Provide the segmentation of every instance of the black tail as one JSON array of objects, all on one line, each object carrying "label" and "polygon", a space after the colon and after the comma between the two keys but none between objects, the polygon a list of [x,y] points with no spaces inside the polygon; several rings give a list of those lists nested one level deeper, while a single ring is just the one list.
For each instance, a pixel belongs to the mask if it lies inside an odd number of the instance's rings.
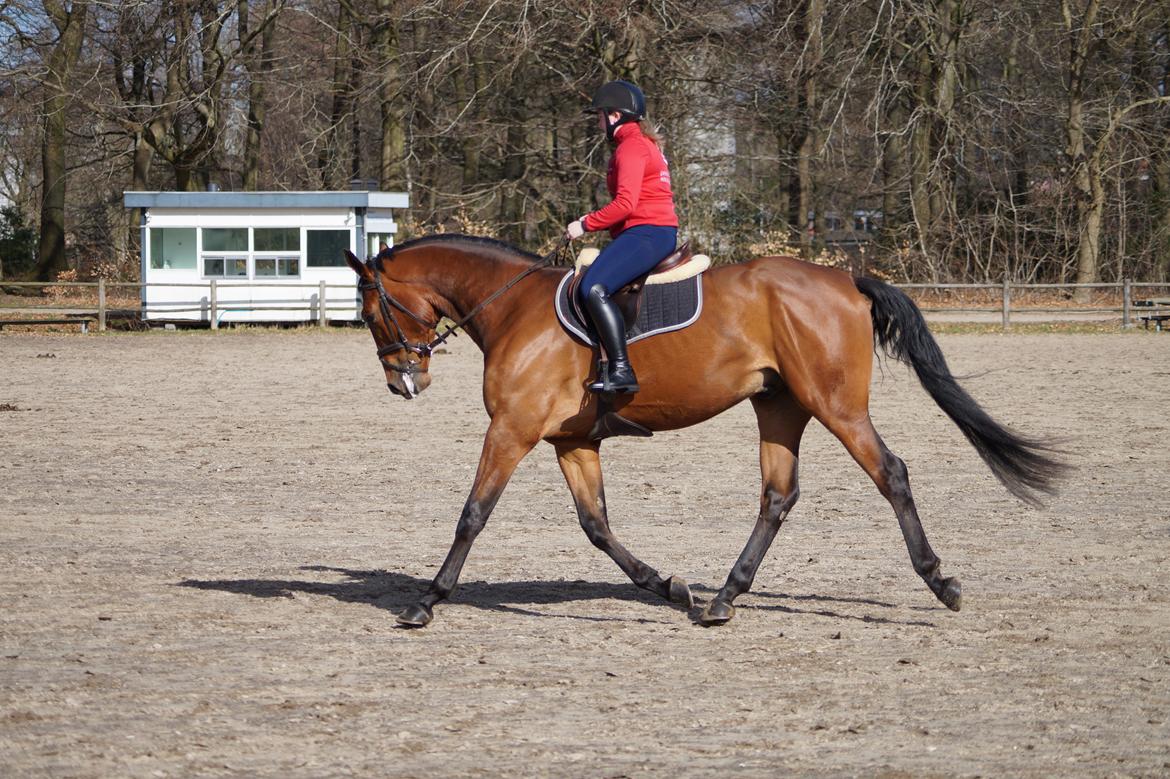
[{"label": "black tail", "polygon": [[918,307],[902,291],[874,279],[855,278],[857,289],[872,301],[872,318],[876,341],[888,355],[913,368],[925,389],[946,414],[953,420],[997,478],[1012,494],[1033,505],[1040,505],[1037,493],[1055,494],[1055,480],[1068,470],[1068,466],[1045,453],[1054,451],[1050,443],[1024,437],[995,421],[958,383],[952,374]]}]

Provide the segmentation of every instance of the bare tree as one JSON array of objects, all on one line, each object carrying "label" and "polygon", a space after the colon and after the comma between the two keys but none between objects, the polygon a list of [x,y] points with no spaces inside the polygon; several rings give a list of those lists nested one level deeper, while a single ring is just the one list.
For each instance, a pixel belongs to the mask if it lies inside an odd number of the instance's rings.
[{"label": "bare tree", "polygon": [[[1068,63],[1067,154],[1072,167],[1079,235],[1077,251],[1077,283],[1090,284],[1099,281],[1102,225],[1105,217],[1107,193],[1106,171],[1113,142],[1136,111],[1145,106],[1166,103],[1170,97],[1163,95],[1133,96],[1121,87],[1123,75],[1116,66],[1116,49],[1129,53],[1136,32],[1150,27],[1145,17],[1155,10],[1147,3],[1122,4],[1103,9],[1100,0],[1087,0],[1081,5],[1074,5],[1072,0],[1062,0],[1061,9],[1068,38],[1069,54]],[[1088,290],[1079,290],[1078,298],[1088,299]],[[1099,72],[1094,79],[1094,64]],[[1109,15],[1101,17],[1104,9]]]},{"label": "bare tree", "polygon": [[248,77],[247,112],[247,127],[243,152],[242,183],[243,190],[252,191],[257,189],[259,177],[260,149],[265,118],[268,80],[271,76],[275,60],[274,46],[277,17],[285,5],[285,0],[263,0],[260,9],[260,32],[257,37],[252,34],[252,24],[249,0],[237,0],[237,30],[242,63]]},{"label": "bare tree", "polygon": [[396,0],[377,0],[377,16],[374,22],[372,35],[378,79],[378,95],[380,134],[378,173],[379,184],[385,191],[401,185],[405,175],[405,132],[402,105],[403,101],[401,55],[399,46],[398,11]]},{"label": "bare tree", "polygon": [[71,102],[70,76],[81,51],[89,5],[78,0],[68,4],[59,0],[43,0],[43,8],[56,34],[44,64],[43,88],[45,95],[42,105],[43,132],[41,153],[42,167],[42,199],[36,273],[38,279],[51,280],[66,267],[65,237],[66,227],[66,130]]}]

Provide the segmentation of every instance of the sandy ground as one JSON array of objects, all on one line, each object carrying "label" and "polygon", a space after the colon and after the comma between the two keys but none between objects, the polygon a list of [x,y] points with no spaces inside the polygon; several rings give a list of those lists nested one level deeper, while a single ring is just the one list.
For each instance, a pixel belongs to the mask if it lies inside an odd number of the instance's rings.
[{"label": "sandy ground", "polygon": [[[964,582],[964,611],[946,612],[912,572],[892,511],[836,441],[814,423],[804,439],[801,498],[733,622],[714,630],[634,587],[581,533],[550,447],[542,445],[522,464],[472,553],[459,591],[423,632],[395,629],[393,615],[422,592],[449,545],[487,422],[479,397],[480,355],[464,338],[434,360],[434,386],[415,402],[388,396],[366,332],[246,332],[0,336],[0,771],[7,776],[581,776],[1150,776],[1170,774],[1170,524],[1167,389],[1170,384],[1170,335],[947,335],[939,341],[969,388],[999,418],[1029,433],[1062,435],[1077,472],[1045,510],[1029,509],[1002,491],[958,432],[902,368],[875,373],[873,415],[888,444],[908,462],[924,524],[947,572]],[[635,553],[708,597],[721,584],[755,520],[759,487],[754,419],[746,404],[695,429],[606,444],[607,490],[614,528]]]}]

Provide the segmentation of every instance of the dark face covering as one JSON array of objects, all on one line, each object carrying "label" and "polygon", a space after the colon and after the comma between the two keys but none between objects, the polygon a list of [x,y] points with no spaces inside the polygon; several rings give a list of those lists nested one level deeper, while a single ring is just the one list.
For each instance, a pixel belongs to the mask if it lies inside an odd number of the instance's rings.
[{"label": "dark face covering", "polygon": [[615,140],[615,135],[617,128],[624,124],[635,120],[631,117],[623,113],[620,114],[618,120],[611,122],[608,111],[602,111],[600,112],[602,122],[605,130],[607,139],[611,142]]}]

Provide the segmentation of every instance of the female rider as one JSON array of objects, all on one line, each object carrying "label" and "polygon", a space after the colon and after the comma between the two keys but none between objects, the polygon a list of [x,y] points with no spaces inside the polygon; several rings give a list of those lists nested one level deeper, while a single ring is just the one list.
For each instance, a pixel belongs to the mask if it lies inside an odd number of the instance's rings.
[{"label": "female rider", "polygon": [[574,221],[566,227],[565,236],[570,240],[579,238],[586,232],[608,229],[613,238],[587,270],[579,287],[582,305],[591,318],[609,360],[608,383],[603,375],[588,386],[592,392],[634,393],[639,389],[636,377],[628,358],[624,320],[618,308],[609,297],[626,284],[649,271],[676,248],[678,220],[675,212],[668,165],[654,134],[645,132],[639,124],[645,116],[645,98],[640,89],[630,82],[617,80],[606,83],[595,92],[590,110],[597,112],[600,126],[616,146],[608,164],[606,183],[612,200],[609,204]]}]

